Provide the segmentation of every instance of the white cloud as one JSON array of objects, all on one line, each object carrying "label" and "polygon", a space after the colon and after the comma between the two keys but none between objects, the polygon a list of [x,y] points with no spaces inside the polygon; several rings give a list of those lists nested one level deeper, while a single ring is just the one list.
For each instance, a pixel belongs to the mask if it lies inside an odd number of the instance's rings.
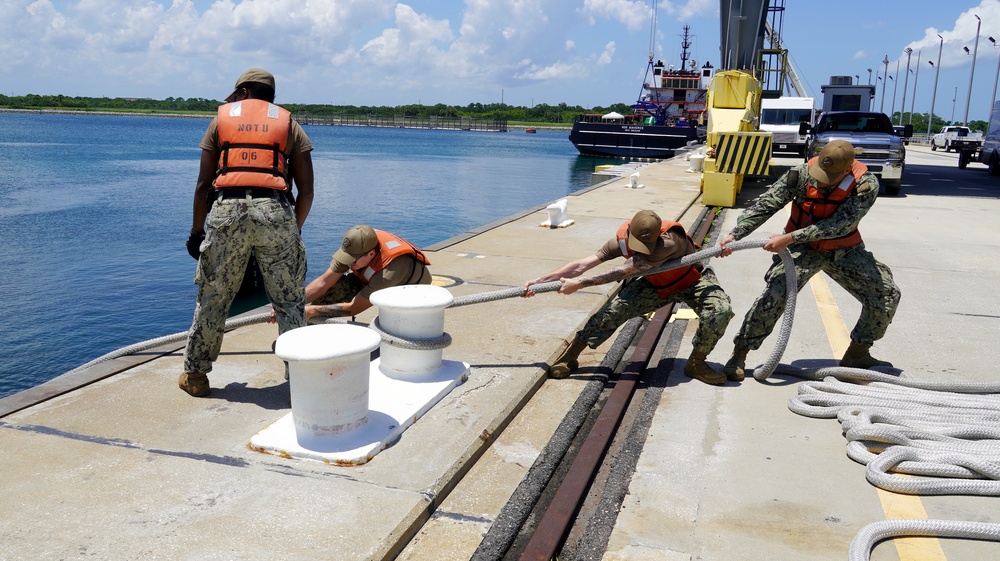
[{"label": "white cloud", "polygon": [[626,41],[644,42],[650,6],[639,0],[588,0],[572,3],[561,0],[472,0],[418,12],[409,4],[392,0],[111,0],[7,0],[0,3],[0,53],[0,81],[11,86],[7,93],[63,94],[84,96],[203,97],[218,99],[228,93],[234,79],[250,65],[272,70],[278,82],[278,101],[401,104],[416,99],[445,99],[456,104],[491,96],[501,88],[557,87],[562,92],[578,93],[599,68],[615,68],[616,49]]},{"label": "white cloud", "polygon": [[634,31],[648,28],[652,8],[644,2],[627,0],[584,0],[584,5],[581,11],[592,23],[596,23],[596,17],[618,21]]},{"label": "white cloud", "polygon": [[683,22],[697,16],[704,16],[718,13],[719,9],[719,3],[715,0],[689,0],[683,3],[664,2],[663,7],[667,14],[675,16]]},{"label": "white cloud", "polygon": [[616,48],[616,44],[612,41],[606,45],[604,50],[598,58],[596,63],[599,65],[605,65],[610,64],[613,60]]}]

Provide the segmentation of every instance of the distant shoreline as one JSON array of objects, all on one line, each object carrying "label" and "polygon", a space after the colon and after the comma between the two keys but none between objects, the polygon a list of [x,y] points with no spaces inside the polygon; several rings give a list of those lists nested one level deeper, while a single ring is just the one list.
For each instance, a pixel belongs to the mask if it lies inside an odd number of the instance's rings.
[{"label": "distant shoreline", "polygon": [[[45,114],[97,115],[102,116],[153,117],[210,119],[215,114],[187,114],[143,112],[130,112],[95,110],[38,109],[0,108],[0,113]],[[567,131],[571,129],[571,125],[534,124],[508,124],[508,129],[523,130],[527,129],[544,130],[563,130]]]},{"label": "distant shoreline", "polygon": [[209,119],[215,115],[203,114],[186,114],[145,112],[129,112],[98,110],[77,110],[55,109],[30,109],[0,108],[0,113],[46,114],[98,115],[101,116],[139,116],[156,117],[179,118],[188,118]]}]

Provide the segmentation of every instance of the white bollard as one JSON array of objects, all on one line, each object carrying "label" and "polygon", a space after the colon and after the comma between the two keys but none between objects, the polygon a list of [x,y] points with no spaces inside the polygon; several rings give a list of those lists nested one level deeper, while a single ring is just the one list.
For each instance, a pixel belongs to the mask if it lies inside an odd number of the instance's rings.
[{"label": "white bollard", "polygon": [[[436,339],[444,335],[444,310],[455,299],[447,289],[431,285],[404,285],[379,290],[371,294],[370,301],[379,308],[378,323],[381,330],[390,335],[395,335],[408,340]],[[388,377],[403,380],[419,380],[423,374],[431,373],[441,368],[443,349],[420,350],[403,348],[384,341],[380,349],[380,360],[379,369]]]},{"label": "white bollard", "polygon": [[368,421],[369,393],[370,353],[378,347],[381,339],[378,334],[362,326],[337,324],[319,324],[298,328],[282,334],[276,341],[275,354],[289,363],[289,384],[291,399],[291,414],[298,443],[303,449],[319,449],[323,438],[337,436],[365,425]]},{"label": "white bollard", "polygon": [[564,198],[546,207],[548,214],[548,218],[547,222],[549,226],[556,227],[568,218],[567,211],[567,199]]},{"label": "white bollard", "polygon": [[689,169],[686,171],[691,172],[702,172],[704,169],[705,154],[692,154],[689,159],[690,163]]}]

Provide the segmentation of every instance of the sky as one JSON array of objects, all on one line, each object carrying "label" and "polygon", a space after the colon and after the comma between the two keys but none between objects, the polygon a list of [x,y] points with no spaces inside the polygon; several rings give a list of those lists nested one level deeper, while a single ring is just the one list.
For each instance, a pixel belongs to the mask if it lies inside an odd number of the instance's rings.
[{"label": "sky", "polygon": [[[230,93],[238,76],[249,67],[264,67],[277,77],[277,102],[377,106],[492,103],[526,106],[563,103],[588,107],[634,102],[639,96],[649,52],[668,63],[680,64],[680,35],[685,24],[692,28],[691,59],[719,66],[720,0],[657,1],[655,33],[651,33],[653,0],[110,0],[0,0],[0,92],[7,95],[37,94],[98,97],[203,98],[220,100]],[[902,108],[905,85],[907,109],[927,113],[934,99],[934,113],[949,121],[987,120],[1000,59],[1000,0],[840,0],[835,4],[821,0],[777,0],[786,6],[781,16],[783,43],[808,94],[819,99],[831,75],[848,75],[877,85],[875,108],[886,113]],[[963,49],[975,50],[977,15],[981,18],[976,63]],[[908,73],[906,48],[912,48]]]}]

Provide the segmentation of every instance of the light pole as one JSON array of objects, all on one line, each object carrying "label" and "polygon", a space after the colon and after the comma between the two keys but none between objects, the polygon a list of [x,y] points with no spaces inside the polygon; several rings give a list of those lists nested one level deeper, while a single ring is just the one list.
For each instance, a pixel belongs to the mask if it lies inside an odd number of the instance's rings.
[{"label": "light pole", "polygon": [[967,96],[965,112],[963,120],[963,125],[968,126],[968,113],[971,100],[971,96],[976,59],[978,49],[979,33],[981,26],[981,18],[977,15],[974,14],[977,20],[977,31],[974,45],[974,49],[972,54],[973,58],[970,72],[970,76]]},{"label": "light pole", "polygon": [[[996,99],[997,83],[1000,78],[1000,56],[998,56],[998,62],[997,69],[994,81],[994,85],[993,92],[990,99],[990,112],[987,114],[992,117],[993,107]],[[991,36],[987,38],[996,49],[997,45],[995,39]]]},{"label": "light pole", "polygon": [[907,123],[912,125],[913,110],[914,108],[917,88],[917,83],[919,76],[919,70],[920,66],[919,64],[921,51],[918,51],[918,58],[916,66],[915,81],[913,91],[913,95],[911,101],[911,108],[910,115]]},{"label": "light pole", "polygon": [[[880,112],[884,113],[884,103],[885,89],[887,85],[887,80],[883,80],[883,88],[880,106]],[[889,60],[887,55],[885,55],[883,62],[885,66],[885,69],[882,75],[887,77],[887,71]]]},{"label": "light pole", "polygon": [[901,103],[901,110],[899,119],[898,124],[902,126],[903,114],[905,111],[905,105],[908,82],[908,75],[910,72],[910,57],[912,52],[912,48],[907,47],[904,51],[907,55],[907,60],[906,73],[904,76],[904,86],[903,95]]},{"label": "light pole", "polygon": [[956,104],[957,96],[957,86],[955,86],[955,89],[953,95],[953,108],[951,116],[951,120],[950,123],[954,125],[954,113]]},{"label": "light pole", "polygon": [[941,53],[943,49],[943,35],[937,34],[940,40],[939,49],[939,54],[937,64],[932,61],[928,61],[936,70],[930,112],[928,124],[927,136],[928,141],[933,134],[933,123],[934,109],[936,98],[936,91],[938,83],[940,65]]},{"label": "light pole", "polygon": [[[893,95],[890,113],[890,121],[891,117],[894,113],[895,100],[898,81],[899,60],[897,58],[897,67],[895,77],[890,76],[890,79],[893,79],[893,84],[894,86],[893,91]],[[902,109],[901,113],[900,120],[902,115]]]},{"label": "light pole", "polygon": [[869,68],[867,69],[868,73],[868,85],[871,85],[871,78],[872,68]]}]

